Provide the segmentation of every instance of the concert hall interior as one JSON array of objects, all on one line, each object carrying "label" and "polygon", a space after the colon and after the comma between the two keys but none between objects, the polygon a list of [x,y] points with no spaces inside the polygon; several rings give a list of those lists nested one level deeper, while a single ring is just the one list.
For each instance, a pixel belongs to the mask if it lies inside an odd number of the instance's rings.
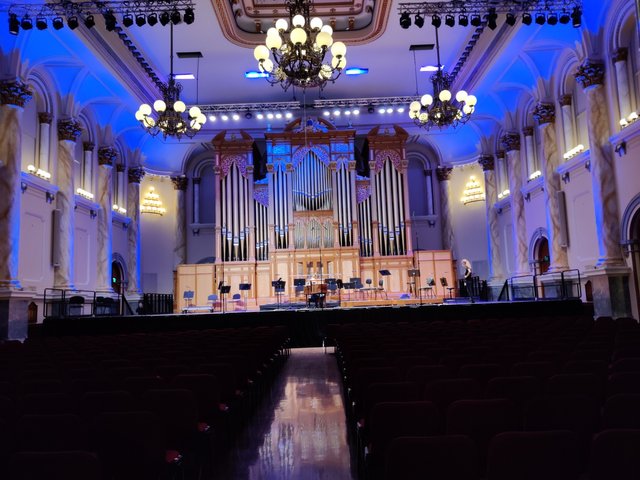
[{"label": "concert hall interior", "polygon": [[[603,435],[611,377],[624,349],[640,354],[640,182],[640,0],[427,0],[229,0],[8,0],[0,3],[0,478],[9,459],[21,469],[36,462],[3,444],[3,424],[24,432],[22,399],[27,394],[70,395],[77,406],[90,389],[88,378],[70,377],[91,368],[93,386],[119,391],[140,388],[116,380],[114,369],[127,367],[131,377],[156,377],[181,395],[198,381],[181,375],[210,375],[222,383],[232,363],[245,383],[221,391],[220,412],[199,417],[197,422],[225,432],[209,445],[245,456],[247,418],[264,420],[260,435],[286,436],[268,422],[296,423],[271,392],[284,395],[290,408],[323,408],[344,423],[347,440],[326,433],[323,453],[347,448],[347,458],[333,458],[326,472],[299,467],[296,449],[287,451],[296,467],[276,474],[234,466],[219,472],[199,456],[162,473],[190,478],[280,478],[395,478],[381,455],[368,458],[370,431],[358,429],[370,413],[366,388],[348,375],[365,350],[379,349],[386,360],[369,368],[394,368],[393,382],[408,381],[398,357],[429,357],[438,381],[464,378],[455,355],[500,367],[478,380],[478,395],[488,402],[489,379],[513,377],[519,362],[551,363],[545,374],[520,373],[536,379],[538,392],[552,392],[552,375],[596,375],[601,382],[595,395],[599,422],[588,434]],[[464,478],[516,478],[495,467],[487,438],[477,444],[478,469]],[[434,431],[448,442],[425,448],[464,452],[468,445],[447,428],[443,404]],[[576,446],[581,478],[607,478],[589,461],[580,430]],[[564,444],[564,436],[509,439],[507,443]],[[86,457],[42,460],[92,468],[95,449]],[[57,382],[54,391],[21,391],[35,381]],[[573,370],[573,361],[593,361],[593,370]],[[193,351],[211,344],[219,348],[217,355]],[[426,397],[426,382],[415,401],[445,402]],[[54,412],[87,419],[79,409]],[[42,369],[60,376],[29,378]],[[310,440],[290,440],[302,452]],[[640,377],[640,363],[623,373]],[[541,464],[538,478],[552,478]],[[215,443],[232,441],[234,450]]]}]

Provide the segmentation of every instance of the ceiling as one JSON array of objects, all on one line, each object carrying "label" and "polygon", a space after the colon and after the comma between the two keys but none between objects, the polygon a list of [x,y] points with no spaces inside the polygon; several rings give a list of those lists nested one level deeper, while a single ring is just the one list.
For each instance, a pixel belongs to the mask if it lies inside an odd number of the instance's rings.
[{"label": "ceiling", "polygon": [[[176,52],[202,52],[202,58],[174,58],[174,73],[196,73],[196,80],[179,80],[184,87],[182,98],[187,104],[208,105],[296,101],[306,106],[305,116],[320,116],[324,112],[311,108],[315,99],[331,100],[416,95],[416,76],[419,94],[431,93],[430,73],[416,72],[411,44],[435,43],[435,31],[428,18],[424,27],[400,28],[397,0],[317,0],[317,11],[326,23],[333,19],[336,26],[334,39],[346,42],[348,66],[368,67],[369,74],[358,76],[343,75],[321,92],[317,89],[284,91],[278,86],[271,86],[263,79],[247,79],[243,74],[257,67],[252,51],[254,46],[264,41],[264,34],[255,32],[257,23],[264,32],[285,9],[280,0],[195,0],[195,23],[188,25],[182,23],[174,27],[174,48]],[[455,130],[425,132],[409,123],[408,113],[368,113],[365,107],[357,117],[331,116],[338,128],[350,126],[363,135],[376,125],[400,124],[422,143],[429,143],[441,156],[442,162],[455,163],[472,161],[487,148],[486,142],[501,124],[508,125],[524,95],[545,96],[539,82],[551,81],[554,63],[563,48],[570,48],[581,39],[582,31],[569,25],[508,27],[501,18],[495,31],[485,28],[479,37],[474,27],[440,27],[441,58],[446,70],[451,70],[471,43],[475,44],[457,78],[454,89],[464,88],[479,98],[473,121]],[[17,37],[9,37],[32,65],[53,62],[53,56],[42,53],[42,42],[47,34],[60,44],[55,67],[64,71],[63,57],[70,56],[69,65],[83,64],[95,81],[109,87],[110,95],[126,105],[119,107],[119,123],[110,119],[112,128],[121,132],[131,150],[140,150],[146,166],[156,172],[176,172],[183,168],[186,158],[222,129],[233,130],[244,129],[259,139],[267,129],[282,130],[288,119],[259,120],[255,114],[248,120],[240,109],[238,121],[208,121],[202,131],[193,139],[174,140],[149,137],[136,123],[133,115],[142,101],[151,101],[160,94],[123,42],[130,40],[160,79],[165,82],[170,70],[170,29],[161,25],[123,28],[123,35],[106,31],[99,18],[90,33],[82,27],[73,32],[68,29],[23,32]],[[607,3],[585,0],[583,24],[597,29]],[[436,64],[436,51],[415,51],[415,65]],[[81,99],[99,109],[114,99]],[[110,52],[114,59],[104,59],[104,52]],[[113,119],[116,114],[111,111],[104,117]],[[122,68],[129,70],[128,75],[122,75]],[[129,95],[118,91],[124,87]],[[299,117],[303,111],[291,112]],[[3,32],[3,44],[8,36]]]}]

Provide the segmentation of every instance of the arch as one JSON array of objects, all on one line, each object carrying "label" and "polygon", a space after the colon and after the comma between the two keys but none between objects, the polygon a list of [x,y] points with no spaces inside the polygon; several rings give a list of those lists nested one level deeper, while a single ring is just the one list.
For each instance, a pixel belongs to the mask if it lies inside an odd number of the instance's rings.
[{"label": "arch", "polygon": [[[115,252],[112,255],[111,264],[112,262],[112,278],[111,282],[114,287],[116,283],[114,280],[115,277],[117,281],[117,274],[121,273],[120,283],[119,284],[121,287],[118,293],[122,293],[127,290],[128,282],[128,271],[127,264],[124,258],[119,253]],[[119,272],[113,267],[116,267],[120,269],[120,272]]]},{"label": "arch", "polygon": [[[549,237],[547,229],[543,227],[539,227],[534,231],[530,240],[528,251],[528,257],[529,265],[533,267],[533,271],[538,274],[544,273],[549,266],[549,260],[548,256],[549,252],[549,246],[548,241]],[[546,244],[546,253],[540,251]],[[546,262],[541,256],[546,255]]]},{"label": "arch", "polygon": [[309,152],[313,152],[320,161],[324,163],[328,168],[330,160],[330,154],[327,147],[323,146],[316,145],[314,146],[303,146],[297,149],[292,155],[291,161],[294,169],[300,164]]},{"label": "arch", "polygon": [[640,240],[632,237],[633,233],[632,229],[633,225],[633,221],[636,216],[636,213],[640,212],[640,192],[628,204],[622,216],[620,236],[622,244],[627,244],[634,240]]}]

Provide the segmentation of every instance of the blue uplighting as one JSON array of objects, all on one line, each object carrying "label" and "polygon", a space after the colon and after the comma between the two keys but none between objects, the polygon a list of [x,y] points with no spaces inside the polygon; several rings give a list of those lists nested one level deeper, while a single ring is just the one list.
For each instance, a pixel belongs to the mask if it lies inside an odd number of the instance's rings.
[{"label": "blue uplighting", "polygon": [[363,75],[368,73],[369,69],[367,68],[356,67],[353,67],[345,69],[345,74],[348,75]]},{"label": "blue uplighting", "polygon": [[249,71],[245,72],[245,78],[253,79],[260,78],[265,78],[269,76],[269,74],[265,72],[253,71]]}]

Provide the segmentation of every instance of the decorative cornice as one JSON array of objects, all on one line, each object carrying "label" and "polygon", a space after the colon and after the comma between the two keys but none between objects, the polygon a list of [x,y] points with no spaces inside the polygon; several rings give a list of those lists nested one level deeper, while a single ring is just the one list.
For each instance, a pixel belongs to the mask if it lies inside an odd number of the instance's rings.
[{"label": "decorative cornice", "polygon": [[627,61],[628,57],[628,49],[625,47],[621,47],[614,51],[612,56],[612,60],[614,64],[618,62],[625,61]]},{"label": "decorative cornice", "polygon": [[139,167],[133,167],[128,169],[128,181],[129,183],[133,183],[140,184],[145,174],[145,170],[143,168]]},{"label": "decorative cornice", "polygon": [[98,161],[99,165],[109,166],[113,166],[116,161],[118,157],[118,154],[115,148],[111,146],[103,146],[98,148]]},{"label": "decorative cornice", "polygon": [[538,121],[539,125],[541,125],[555,122],[555,108],[554,104],[541,102],[537,104],[533,113],[533,117]]},{"label": "decorative cornice", "polygon": [[80,122],[75,119],[71,118],[67,119],[58,120],[57,124],[58,134],[58,140],[65,141],[71,141],[76,142],[78,138],[82,132],[82,128]]},{"label": "decorative cornice", "polygon": [[443,182],[441,181],[446,181],[450,180],[453,169],[453,167],[443,166],[438,166],[436,169],[436,174],[438,181]]},{"label": "decorative cornice", "polygon": [[126,169],[124,164],[120,163],[116,164],[116,172],[121,173],[125,171]]},{"label": "decorative cornice", "polygon": [[188,183],[188,177],[184,176],[179,176],[177,177],[171,177],[171,180],[173,184],[174,188],[174,190],[185,191],[186,191]]},{"label": "decorative cornice", "polygon": [[533,127],[529,126],[525,126],[524,128],[523,126],[522,132],[523,136],[527,137],[528,136],[533,136]]},{"label": "decorative cornice", "polygon": [[495,167],[495,164],[494,157],[490,155],[481,155],[478,160],[478,162],[482,167],[483,171],[493,171]]},{"label": "decorative cornice", "polygon": [[501,146],[507,151],[520,150],[520,137],[519,133],[515,132],[509,132],[504,134],[500,139]]},{"label": "decorative cornice", "polygon": [[39,123],[42,124],[51,124],[53,119],[53,114],[49,112],[40,112],[38,113]]},{"label": "decorative cornice", "polygon": [[568,106],[572,106],[573,96],[572,94],[564,94],[566,95],[562,95],[559,99],[559,103],[561,107]]},{"label": "decorative cornice", "polygon": [[83,150],[86,151],[93,151],[95,147],[95,144],[92,142],[83,142]]},{"label": "decorative cornice", "polygon": [[585,89],[592,86],[604,84],[605,67],[603,63],[599,62],[591,62],[587,60],[586,62],[579,66],[575,75],[576,81]]},{"label": "decorative cornice", "polygon": [[24,107],[28,101],[32,98],[33,92],[26,83],[16,79],[17,80],[6,80],[0,81],[0,104],[12,105],[20,107]]}]

